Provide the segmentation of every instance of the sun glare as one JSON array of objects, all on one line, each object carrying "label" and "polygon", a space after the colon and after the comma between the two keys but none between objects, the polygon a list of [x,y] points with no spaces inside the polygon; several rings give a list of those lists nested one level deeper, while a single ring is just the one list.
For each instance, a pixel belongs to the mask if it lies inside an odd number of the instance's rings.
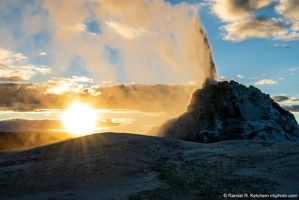
[{"label": "sun glare", "polygon": [[85,104],[79,103],[74,103],[64,112],[61,118],[62,121],[67,131],[68,132],[72,134],[77,136],[81,136],[91,134],[95,131],[97,123],[97,115],[96,110],[95,110],[91,107]]}]

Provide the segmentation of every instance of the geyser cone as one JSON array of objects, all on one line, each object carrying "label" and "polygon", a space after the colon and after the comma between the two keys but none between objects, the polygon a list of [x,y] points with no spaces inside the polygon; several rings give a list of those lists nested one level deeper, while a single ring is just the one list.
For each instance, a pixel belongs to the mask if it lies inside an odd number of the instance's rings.
[{"label": "geyser cone", "polygon": [[162,136],[199,142],[214,142],[226,140],[237,140],[241,139],[252,140],[273,140],[299,142],[299,126],[294,117],[290,112],[285,110],[271,98],[253,86],[247,87],[238,83],[233,81],[229,82],[224,81],[216,84],[207,84],[201,89],[194,92],[191,102],[188,107],[188,111],[176,119],[167,122],[163,125],[160,133]]}]

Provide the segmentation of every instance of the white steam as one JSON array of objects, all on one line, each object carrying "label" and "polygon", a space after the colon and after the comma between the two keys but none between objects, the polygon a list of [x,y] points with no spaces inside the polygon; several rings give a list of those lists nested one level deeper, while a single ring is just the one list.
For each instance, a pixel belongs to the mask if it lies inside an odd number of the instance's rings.
[{"label": "white steam", "polygon": [[[66,74],[70,76],[79,74],[71,74],[74,64],[85,70],[97,83],[104,81],[111,81],[115,83],[143,83],[147,84],[160,83],[183,83],[195,80],[201,82],[207,77],[216,78],[215,67],[211,55],[211,51],[205,34],[198,18],[198,10],[188,3],[173,5],[162,0],[48,0],[42,1],[34,0],[18,3],[20,4],[3,3],[2,8],[7,11],[1,15],[11,14],[18,8],[22,13],[14,16],[21,18],[5,24],[5,28],[1,23],[0,28],[6,31],[1,34],[3,41],[12,41],[16,44],[22,45],[29,49],[37,49],[36,55],[46,50],[48,58],[51,62],[53,76],[58,77]],[[21,32],[23,37],[17,37],[13,32]]]}]

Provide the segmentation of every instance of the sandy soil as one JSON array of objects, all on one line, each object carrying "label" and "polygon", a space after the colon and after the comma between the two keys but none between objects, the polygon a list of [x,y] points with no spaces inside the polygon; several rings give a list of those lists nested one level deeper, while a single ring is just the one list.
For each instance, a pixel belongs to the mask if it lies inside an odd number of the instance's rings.
[{"label": "sandy soil", "polygon": [[171,139],[120,133],[105,133],[92,135],[34,148],[0,152],[0,199],[109,199],[222,199],[224,194],[290,194],[299,195],[299,143],[268,141],[228,141],[210,144],[201,144]]}]

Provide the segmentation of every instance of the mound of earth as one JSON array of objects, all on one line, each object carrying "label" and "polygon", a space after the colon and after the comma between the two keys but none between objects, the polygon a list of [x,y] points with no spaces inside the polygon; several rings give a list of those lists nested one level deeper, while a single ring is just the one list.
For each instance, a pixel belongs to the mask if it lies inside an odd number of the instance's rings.
[{"label": "mound of earth", "polygon": [[239,140],[243,139],[250,140],[269,140],[284,141],[299,142],[299,126],[294,116],[288,111],[284,109],[266,94],[262,93],[259,89],[253,86],[247,87],[234,81],[226,82],[219,82],[207,81],[202,88],[194,92],[191,102],[188,107],[187,112],[176,119],[171,120],[165,123],[160,130],[160,135],[168,137],[198,142],[216,142],[226,140]]},{"label": "mound of earth", "polygon": [[299,144],[290,142],[237,140],[209,144],[189,142],[175,139],[126,134],[107,133],[87,136],[45,146],[24,150],[0,151],[0,199],[113,199],[222,199],[224,194],[242,194],[246,193],[250,195],[269,194],[287,194],[298,198],[299,184],[299,162],[298,158],[299,150]]}]

